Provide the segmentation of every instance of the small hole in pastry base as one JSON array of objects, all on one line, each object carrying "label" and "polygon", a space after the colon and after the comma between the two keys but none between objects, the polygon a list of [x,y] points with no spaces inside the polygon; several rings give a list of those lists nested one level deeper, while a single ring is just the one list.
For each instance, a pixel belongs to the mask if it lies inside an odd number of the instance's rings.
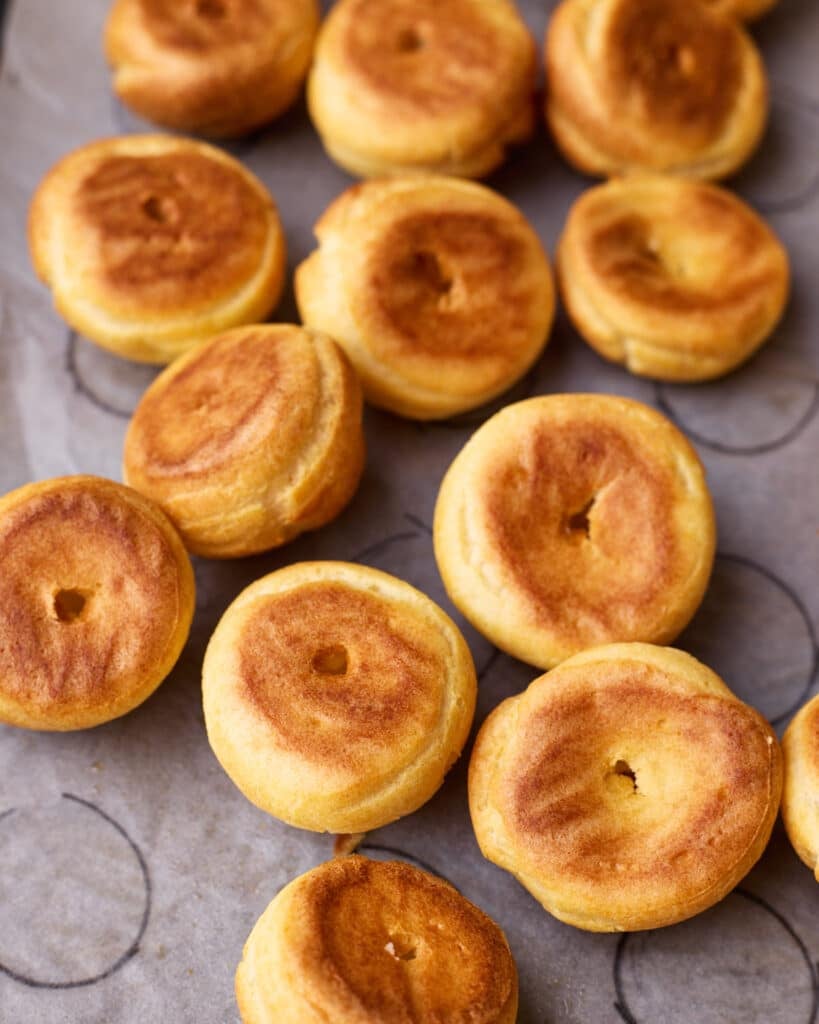
[{"label": "small hole in pastry base", "polygon": [[55,615],[60,622],[67,623],[73,622],[79,618],[84,610],[88,599],[81,591],[72,589],[60,589],[55,593],[53,604]]},{"label": "small hole in pastry base", "polygon": [[587,539],[590,535],[590,524],[589,515],[596,499],[592,497],[581,510],[569,516],[566,522],[565,528],[568,533],[572,534],[582,532]]},{"label": "small hole in pastry base", "polygon": [[340,644],[317,650],[312,660],[312,668],[318,673],[324,675],[345,675],[348,669],[348,658],[346,649]]},{"label": "small hole in pastry base", "polygon": [[420,35],[415,29],[410,27],[402,30],[397,37],[397,49],[402,53],[413,53],[423,48],[424,42]]},{"label": "small hole in pastry base", "polygon": [[442,297],[448,295],[453,285],[453,281],[444,271],[436,255],[432,252],[425,250],[420,250],[412,254],[412,273],[414,277],[422,282],[431,291]]},{"label": "small hole in pastry base", "polygon": [[405,937],[397,935],[392,935],[385,946],[385,951],[391,955],[394,959],[402,961],[411,961],[416,959],[417,953],[416,948],[411,941]]},{"label": "small hole in pastry base", "polygon": [[680,72],[683,76],[688,78],[693,77],[697,70],[697,61],[696,54],[689,46],[681,46],[675,50],[675,61]]},{"label": "small hole in pastry base", "polygon": [[196,5],[196,12],[200,17],[215,19],[221,19],[227,14],[223,0],[197,0]]},{"label": "small hole in pastry base", "polygon": [[615,763],[612,770],[614,774],[630,779],[633,787],[633,792],[637,792],[638,789],[636,775],[627,762],[622,759],[618,759]]},{"label": "small hole in pastry base", "polygon": [[155,222],[162,224],[167,223],[175,219],[176,213],[176,207],[172,200],[159,197],[154,195],[150,195],[142,201],[141,206],[142,210],[146,217]]}]

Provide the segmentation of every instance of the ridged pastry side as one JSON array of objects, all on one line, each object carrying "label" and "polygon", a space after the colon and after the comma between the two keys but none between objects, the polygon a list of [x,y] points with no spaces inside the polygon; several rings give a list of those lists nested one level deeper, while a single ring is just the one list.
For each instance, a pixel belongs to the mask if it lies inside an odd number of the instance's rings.
[{"label": "ridged pastry side", "polygon": [[386,1021],[467,1021],[471,1024],[515,1024],[518,1002],[517,971],[502,929],[445,881],[402,862],[379,862],[356,855],[330,861],[303,874],[282,889],[259,919],[248,938],[236,976],[236,993],[243,1024],[381,1024]]},{"label": "ridged pastry side", "polygon": [[639,644],[616,644],[584,651],[533,682],[522,695],[505,700],[486,720],[475,742],[469,772],[470,813],[483,855],[513,874],[551,914],[574,926],[592,931],[631,931],[666,926],[691,917],[718,902],[745,876],[764,851],[778,812],[782,783],[782,756],[772,727],[753,709],[741,702],[712,671],[682,651]]},{"label": "ridged pastry side", "polygon": [[426,171],[469,177],[483,177],[504,160],[507,145],[527,139],[534,125],[535,43],[512,2],[501,0],[340,0],[330,11],[320,30],[307,90],[309,113],[329,155],[352,174],[365,177]]},{"label": "ridged pastry side", "polygon": [[319,21],[317,0],[194,0],[184,3],[169,3],[165,0],[115,0],[105,26],[105,53],[113,71],[113,88],[120,100],[139,115],[171,129],[217,138],[240,136],[277,117],[295,101],[310,64]]},{"label": "ridged pastry side", "polygon": [[328,336],[296,326],[277,324],[236,328],[195,348],[161,373],[146,392],[135,411],[126,436],[123,461],[125,481],[158,503],[177,527],[188,549],[197,554],[215,558],[239,557],[267,550],[333,520],[351,499],[359,483],[365,456],[360,385],[342,350]]},{"label": "ridged pastry side", "polygon": [[819,696],[815,696],[803,706],[793,719],[784,734],[782,743],[785,762],[785,776],[782,800],[782,817],[792,845],[803,862],[812,870],[819,882]]},{"label": "ridged pastry side", "polygon": [[275,203],[259,181],[230,156],[210,145],[162,135],[136,135],[90,143],[65,157],[47,175],[34,194],[29,215],[29,244],[36,273],[51,288],[57,310],[73,328],[101,346],[132,360],[166,364],[201,340],[234,326],[262,321],[277,303],[285,279],[285,242]]},{"label": "ridged pastry side", "polygon": [[92,727],[123,715],[147,699],[172,669],[187,639],[195,605],[195,583],[189,557],[171,524],[156,505],[127,487],[94,476],[70,476],[27,485],[0,497],[0,706],[1,722],[32,729],[63,731]]},{"label": "ridged pastry side", "polygon": [[465,743],[473,717],[476,697],[475,669],[466,644],[456,626],[429,598],[397,578],[364,566],[338,562],[310,562],[291,565],[258,580],[239,595],[222,618],[209,643],[203,667],[204,709],[209,741],[223,768],[248,799],[272,815],[301,828],[340,833],[367,832],[414,810],[434,794]]},{"label": "ridged pastry side", "polygon": [[692,447],[667,418],[641,403],[612,395],[564,395],[539,397],[508,406],[481,426],[457,456],[442,481],[434,517],[434,548],[438,567],[451,600],[474,625],[501,649],[533,665],[547,669],[587,647],[617,641],[670,642],[688,622],[702,599],[712,568],[716,540],[713,508],[701,463]]},{"label": "ridged pastry side", "polygon": [[764,130],[768,107],[767,80],[761,57],[748,33],[735,21],[690,0],[563,0],[552,15],[546,36],[547,120],[557,143],[566,158],[580,170],[593,175],[610,176],[634,170],[664,171],[702,179],[724,178],[738,169],[756,148]]},{"label": "ridged pastry side", "polygon": [[787,252],[767,224],[739,198],[716,186],[676,177],[633,175],[588,190],[572,206],[558,249],[557,262],[562,299],[580,334],[605,358],[624,364],[633,373],[665,380],[692,381],[709,379],[725,374],[747,359],[768,337],[783,313],[790,287]]},{"label": "ridged pastry side", "polygon": [[484,186],[449,178],[434,176],[373,181],[348,189],[329,206],[315,227],[320,246],[296,269],[295,288],[301,317],[308,326],[333,333],[359,372],[367,401],[400,414],[419,419],[442,418],[480,405],[509,388],[534,363],[546,343],[554,314],[554,288],[548,260],[533,228],[513,205]]}]

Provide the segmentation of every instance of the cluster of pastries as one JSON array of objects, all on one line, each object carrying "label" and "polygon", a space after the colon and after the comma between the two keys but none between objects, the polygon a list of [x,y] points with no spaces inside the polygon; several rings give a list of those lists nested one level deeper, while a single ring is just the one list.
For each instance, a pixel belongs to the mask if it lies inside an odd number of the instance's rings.
[{"label": "cluster of pastries", "polygon": [[[169,128],[217,138],[246,134],[284,113],[306,82],[308,111],[330,158],[365,181],[340,194],[316,223],[317,248],[295,269],[295,293],[303,326],[267,322],[285,286],[286,244],[275,202],[261,182],[217,147],[168,135],[135,135],[89,144],[64,157],[45,177],[30,204],[29,239],[34,267],[72,328],[122,357],[168,365],[144,394],[126,432],[122,485],[83,475],[27,485],[0,499],[0,721],[29,729],[74,730],[107,722],[141,704],[173,668],[189,632],[196,597],[189,553],[214,559],[258,555],[333,520],[353,498],[365,465],[362,401],[416,420],[442,419],[480,406],[511,388],[543,353],[556,310],[552,269],[534,226],[505,198],[480,183],[535,126],[536,47],[512,0],[338,0],[321,26],[316,0],[115,0],[104,41],[117,96],[138,114]],[[795,849],[819,877],[819,697],[797,714],[780,748],[771,726],[692,656],[668,647],[699,608],[713,567],[717,525],[702,463],[684,435],[662,414],[631,398],[563,393],[511,404],[486,421],[454,459],[438,490],[433,553],[451,601],[497,647],[547,672],[485,719],[469,761],[469,809],[484,855],[510,872],[558,919],[597,932],[671,925],[707,908],[727,894],[761,857],[780,806]],[[577,331],[599,354],[637,374],[663,380],[701,381],[732,371],[770,336],[788,300],[788,256],[771,229],[740,199],[709,181],[735,172],[758,145],[768,112],[765,67],[741,21],[763,14],[771,0],[561,0],[547,28],[545,117],[561,152],[579,170],[611,180],[587,190],[571,208],[557,250],[558,292]],[[428,597],[398,578],[358,564],[314,561],[288,565],[253,582],[227,608],[209,642],[201,675],[206,729],[214,754],[243,795],[266,812],[298,828],[357,836],[415,811],[435,794],[465,745],[476,712],[477,678],[470,650],[455,623]],[[237,1001],[246,1024],[406,1020],[514,1024],[518,1003],[517,970],[502,930],[446,883],[408,865],[349,856],[326,863],[285,886],[252,929],[236,977]]]}]

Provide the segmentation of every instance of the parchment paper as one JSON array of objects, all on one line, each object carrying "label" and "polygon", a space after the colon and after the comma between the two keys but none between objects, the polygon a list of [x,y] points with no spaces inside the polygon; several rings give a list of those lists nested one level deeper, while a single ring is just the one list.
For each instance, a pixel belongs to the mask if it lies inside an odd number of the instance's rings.
[{"label": "parchment paper", "polygon": [[[233,563],[197,562],[198,609],[190,642],[173,674],[143,707],[111,725],[70,735],[46,735],[0,727],[0,1021],[4,1024],[194,1024],[237,1022],[231,982],[244,940],[259,915],[284,882],[331,856],[332,838],[291,829],[252,807],[226,778],[207,746],[200,706],[199,675],[204,646],[222,611],[245,585],[268,571],[303,558],[357,559],[407,578],[451,611],[433,562],[429,529],[437,486],[448,464],[487,411],[451,423],[421,426],[373,411],[365,417],[370,457],[360,492],[338,522],[273,554]],[[697,386],[654,386],[596,358],[560,316],[544,358],[504,400],[555,391],[599,391],[635,396],[669,413],[695,442],[708,470],[719,522],[719,556],[705,604],[679,643],[714,667],[735,690],[782,726],[816,686],[819,382],[816,339],[819,332],[819,15],[814,0],[783,0],[755,30],[771,72],[773,103],[771,128],[760,153],[735,184],[785,239],[793,262],[793,297],[784,323],[755,360],[722,382]],[[586,934],[556,922],[508,875],[481,860],[466,808],[465,755],[435,798],[416,814],[368,836],[366,852],[412,858],[449,879],[503,925],[517,960],[521,981],[520,1022],[811,1024],[816,1018],[819,890],[778,827],[760,865],[723,904],[681,926],[628,936]],[[106,0],[14,0],[8,13],[0,85],[0,488],[5,491],[31,480],[80,471],[118,478],[126,419],[156,371],[117,360],[67,331],[30,269],[25,240],[26,205],[39,178],[65,152],[96,137],[146,129],[113,101],[100,43]],[[266,182],[281,206],[293,268],[312,248],[312,223],[350,180],[326,159],[301,107],[259,135],[229,148]],[[562,163],[542,131],[489,182],[524,208],[551,252],[572,199],[589,184]],[[497,652],[471,628],[463,627],[481,674],[478,723],[500,699],[525,687],[539,673]],[[550,4],[528,0],[522,12],[541,41]],[[291,292],[277,318],[296,318]]]}]

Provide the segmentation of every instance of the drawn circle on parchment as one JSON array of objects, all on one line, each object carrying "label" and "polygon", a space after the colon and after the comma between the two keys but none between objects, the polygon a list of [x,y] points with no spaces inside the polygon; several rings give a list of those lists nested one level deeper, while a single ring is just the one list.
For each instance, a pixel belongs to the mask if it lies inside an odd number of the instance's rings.
[{"label": "drawn circle on parchment", "polygon": [[703,602],[691,623],[673,644],[692,654],[715,671],[740,698],[755,707],[774,724],[782,723],[803,704],[813,685],[817,672],[817,642],[811,618],[801,599],[784,581],[764,567],[741,556],[718,553],[712,577]]},{"label": "drawn circle on parchment", "polygon": [[615,1007],[625,1024],[723,1024],[727,1021],[741,1021],[745,1024],[815,1024],[817,1013],[817,983],[815,969],[805,944],[784,916],[758,896],[738,888],[716,907],[681,924],[660,930],[624,934],[618,942],[614,963]]},{"label": "drawn circle on parchment", "polygon": [[99,409],[118,419],[130,419],[145,391],[163,367],[134,362],[117,356],[79,336],[73,331],[68,332],[65,360],[66,368],[77,392]]},{"label": "drawn circle on parchment", "polygon": [[804,367],[794,366],[773,348],[763,349],[749,362],[726,377],[715,381],[690,385],[657,383],[655,393],[657,406],[679,426],[693,441],[723,454],[756,455],[776,450],[797,438],[813,419],[819,409],[819,381],[806,376]]},{"label": "drawn circle on parchment", "polygon": [[137,953],[148,922],[151,900],[150,874],[141,851],[122,826],[95,804],[67,792],[54,804],[6,810],[0,817],[0,973],[30,988],[69,989],[95,984],[117,971]]}]

